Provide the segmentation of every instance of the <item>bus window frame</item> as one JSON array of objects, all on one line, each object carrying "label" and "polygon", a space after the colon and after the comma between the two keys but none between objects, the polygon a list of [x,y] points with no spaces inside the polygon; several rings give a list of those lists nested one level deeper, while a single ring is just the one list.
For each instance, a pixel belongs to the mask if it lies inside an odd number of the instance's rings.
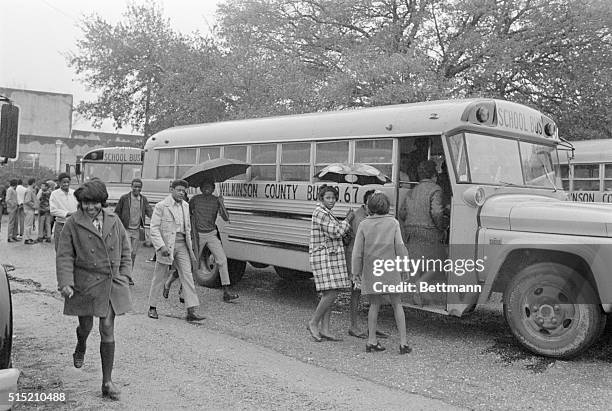
[{"label": "bus window frame", "polygon": [[[278,181],[283,182],[288,182],[307,183],[311,182],[313,174],[314,174],[313,169],[312,156],[313,146],[313,142],[305,141],[290,141],[292,142],[279,143],[279,157],[277,175],[278,173]],[[292,162],[284,163],[283,160],[284,149],[284,145],[308,145],[309,154],[308,157],[308,161],[300,163],[296,162]],[[283,179],[282,174],[282,166],[308,166],[308,175],[306,180],[287,179]]]}]

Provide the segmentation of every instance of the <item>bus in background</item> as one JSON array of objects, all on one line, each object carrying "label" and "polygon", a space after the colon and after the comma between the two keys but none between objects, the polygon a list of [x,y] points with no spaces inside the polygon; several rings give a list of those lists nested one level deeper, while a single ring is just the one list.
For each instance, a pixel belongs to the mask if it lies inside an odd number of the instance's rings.
[{"label": "bus in background", "polygon": [[[154,203],[168,195],[170,180],[181,177],[192,166],[212,158],[232,158],[252,164],[245,174],[216,185],[231,216],[231,224],[218,220],[219,233],[229,261],[229,271],[234,283],[242,278],[247,261],[257,267],[271,265],[283,279],[309,276],[309,242],[311,219],[321,183],[312,176],[327,164],[340,162],[370,164],[390,176],[392,181],[384,185],[359,186],[346,183],[333,184],[339,188],[339,201],[332,211],[341,219],[349,209],[359,207],[367,190],[376,188],[386,193],[392,204],[390,212],[396,215],[408,194],[418,183],[415,169],[422,160],[433,159],[446,182],[450,213],[449,252],[440,273],[444,277],[433,285],[443,301],[416,302],[410,292],[404,294],[404,303],[416,308],[460,317],[487,302],[492,292],[502,292],[504,316],[517,340],[528,349],[542,355],[568,359],[589,347],[601,335],[608,313],[612,312],[612,279],[608,273],[612,262],[612,241],[608,227],[612,226],[612,208],[600,205],[569,202],[560,185],[557,148],[561,143],[555,123],[540,111],[518,104],[492,98],[427,102],[331,112],[221,122],[170,128],[151,136],[146,143],[143,170],[144,194]],[[199,283],[209,286],[219,285],[218,272],[209,252],[200,255]]]},{"label": "bus in background", "polygon": [[83,156],[80,162],[80,171],[81,181],[85,182],[97,177],[105,183],[108,191],[109,197],[107,202],[109,206],[114,206],[122,195],[130,191],[131,181],[135,178],[140,178],[142,173],[142,167],[144,156],[144,149],[133,147],[108,147],[110,148],[95,149],[88,152]]},{"label": "bus in background", "polygon": [[584,140],[571,142],[574,148],[573,157],[569,161],[564,161],[563,156],[560,156],[560,161],[561,177],[564,190],[568,191],[570,200],[584,202],[597,202],[612,203],[612,139],[600,139],[596,140]]}]

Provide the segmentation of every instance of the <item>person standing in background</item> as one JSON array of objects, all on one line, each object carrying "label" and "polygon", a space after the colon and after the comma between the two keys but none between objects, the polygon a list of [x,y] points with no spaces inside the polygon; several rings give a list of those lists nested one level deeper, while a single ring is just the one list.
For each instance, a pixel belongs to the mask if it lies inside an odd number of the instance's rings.
[{"label": "person standing in background", "polygon": [[77,211],[78,202],[74,195],[74,190],[70,188],[70,175],[66,173],[60,173],[58,177],[58,181],[60,188],[51,192],[49,202],[51,215],[55,217],[55,226],[54,230],[55,250],[57,251],[59,239],[62,230],[67,218]]},{"label": "person standing in background", "polygon": [[[141,192],[143,185],[142,180],[136,178],[131,181],[131,192],[121,196],[115,208],[115,212],[119,217],[130,238],[131,246],[132,269],[134,265],[136,255],[141,243],[144,239],[144,223],[147,216],[150,218],[152,215],[152,209],[147,199]],[[134,285],[133,279],[130,277],[130,285]]]},{"label": "person standing in background", "polygon": [[20,178],[17,183],[16,192],[17,192],[18,204],[17,222],[18,224],[18,234],[17,239],[22,239],[24,232],[24,223],[25,217],[23,205],[24,204],[25,192],[28,190],[23,186],[23,182]]},{"label": "person standing in background", "polygon": [[33,177],[28,180],[28,186],[25,193],[24,198],[23,208],[25,217],[24,220],[24,226],[25,224],[24,233],[25,233],[24,244],[31,245],[35,244],[36,236],[34,228],[35,220],[35,212],[37,208],[37,199],[35,191],[34,185],[36,181]]},{"label": "person standing in background", "polygon": [[38,233],[38,242],[46,241],[47,242],[51,242],[51,225],[52,217],[50,213],[49,205],[49,201],[51,192],[47,183],[42,181],[41,188],[37,195],[39,207],[39,215],[38,222],[39,226]]},{"label": "person standing in background", "polygon": [[16,188],[18,184],[18,179],[11,179],[6,194],[6,203],[8,215],[7,242],[13,242],[20,241],[17,239],[18,231],[17,223],[18,207],[18,199],[16,191]]}]

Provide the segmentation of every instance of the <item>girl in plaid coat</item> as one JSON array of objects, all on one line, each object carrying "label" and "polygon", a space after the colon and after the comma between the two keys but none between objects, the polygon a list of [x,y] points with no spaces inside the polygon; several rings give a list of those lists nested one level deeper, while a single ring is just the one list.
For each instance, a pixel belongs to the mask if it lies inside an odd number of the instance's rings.
[{"label": "girl in plaid coat", "polygon": [[331,212],[338,198],[338,191],[333,187],[325,185],[319,189],[318,197],[320,202],[313,212],[309,247],[310,263],[313,273],[316,288],[322,295],[314,314],[307,327],[315,341],[319,342],[324,339],[332,341],[341,341],[330,333],[329,327],[332,305],[337,297],[339,289],[349,288],[351,284],[348,273],[342,239],[350,230],[350,223],[354,217],[353,211],[349,210],[344,221],[340,222]]}]

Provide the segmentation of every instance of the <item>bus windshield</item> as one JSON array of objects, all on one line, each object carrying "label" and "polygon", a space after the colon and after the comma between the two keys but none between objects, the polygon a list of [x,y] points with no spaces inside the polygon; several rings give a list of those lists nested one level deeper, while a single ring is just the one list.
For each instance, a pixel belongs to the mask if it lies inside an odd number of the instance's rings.
[{"label": "bus windshield", "polygon": [[556,175],[553,159],[557,154],[554,146],[545,145],[472,133],[465,133],[449,137],[449,144],[459,183],[469,183],[514,186],[557,188]]},{"label": "bus windshield", "polygon": [[141,177],[142,164],[123,164],[101,163],[83,163],[84,181],[88,181],[95,177],[100,179],[106,183],[131,183],[132,179]]}]

